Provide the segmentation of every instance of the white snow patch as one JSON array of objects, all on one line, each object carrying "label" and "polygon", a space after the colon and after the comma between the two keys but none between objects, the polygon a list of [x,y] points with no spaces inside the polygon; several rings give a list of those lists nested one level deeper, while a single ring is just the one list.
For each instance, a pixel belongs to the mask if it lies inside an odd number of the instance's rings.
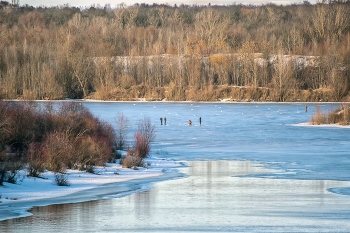
[{"label": "white snow patch", "polygon": [[54,173],[48,171],[42,174],[43,178],[26,177],[26,171],[24,170],[20,171],[17,183],[18,184],[4,183],[4,186],[0,186],[0,205],[15,203],[42,200],[49,198],[55,198],[73,194],[85,190],[96,188],[104,184],[122,182],[137,179],[153,177],[162,175],[164,170],[182,166],[178,163],[173,161],[157,158],[151,158],[146,161],[152,164],[147,168],[140,168],[137,170],[122,168],[118,163],[110,163],[106,164],[106,167],[95,167],[95,174],[74,170],[67,170],[67,176],[70,186],[57,186],[54,181]]},{"label": "white snow patch", "polygon": [[346,125],[330,124],[324,124],[316,125],[312,125],[308,123],[300,123],[298,124],[290,124],[293,126],[301,126],[316,127],[328,127],[343,128],[350,128],[350,125]]}]

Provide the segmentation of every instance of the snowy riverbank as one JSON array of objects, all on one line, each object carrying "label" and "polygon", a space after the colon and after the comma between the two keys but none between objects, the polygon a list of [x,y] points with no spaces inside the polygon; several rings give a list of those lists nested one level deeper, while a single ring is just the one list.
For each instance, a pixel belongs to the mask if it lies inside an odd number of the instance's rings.
[{"label": "snowy riverbank", "polygon": [[[159,177],[163,177],[165,171],[182,165],[173,161],[158,158],[151,158],[146,160],[152,164],[147,168],[140,168],[137,170],[122,168],[118,163],[109,163],[104,167],[96,167],[95,174],[74,170],[67,170],[67,176],[70,186],[57,186],[54,181],[54,174],[48,171],[43,174],[44,179],[40,178],[26,177],[26,171],[20,171],[16,184],[5,183],[5,186],[0,186],[0,221],[15,217],[19,217],[31,215],[25,212],[33,206],[40,206],[63,203],[78,202],[104,198],[108,195],[126,195],[132,192],[136,192],[146,188],[142,183],[147,184],[160,180],[152,178]],[[170,177],[164,176],[164,180]],[[129,181],[137,181],[137,184]],[[135,186],[141,183],[142,186]]]},{"label": "snowy riverbank", "polygon": [[301,126],[316,127],[328,127],[343,128],[350,128],[350,125],[346,125],[330,124],[326,124],[314,125],[307,123],[301,123],[297,124],[292,124],[292,126]]}]

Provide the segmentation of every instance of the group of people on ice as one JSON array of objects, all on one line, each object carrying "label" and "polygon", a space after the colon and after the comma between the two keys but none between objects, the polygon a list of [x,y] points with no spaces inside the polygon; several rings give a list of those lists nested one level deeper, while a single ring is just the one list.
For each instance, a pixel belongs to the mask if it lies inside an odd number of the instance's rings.
[{"label": "group of people on ice", "polygon": [[[163,118],[161,116],[160,120],[162,126],[163,124]],[[166,117],[164,117],[164,125],[166,125]],[[190,125],[192,125],[192,121],[190,119],[188,123]],[[200,116],[199,120],[200,126],[201,124],[201,118]]]}]

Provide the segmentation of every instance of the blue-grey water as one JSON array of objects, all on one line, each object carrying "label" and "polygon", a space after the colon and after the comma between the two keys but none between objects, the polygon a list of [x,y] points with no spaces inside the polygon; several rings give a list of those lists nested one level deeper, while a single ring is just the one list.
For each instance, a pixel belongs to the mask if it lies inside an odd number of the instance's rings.
[{"label": "blue-grey water", "polygon": [[[157,135],[152,147],[153,156],[185,162],[186,166],[178,170],[184,174],[184,178],[154,183],[151,189],[126,196],[72,204],[53,205],[44,207],[35,207],[31,210],[32,216],[8,220],[0,222],[1,232],[163,232],[350,232],[350,128],[318,127],[298,126],[298,124],[308,122],[316,105],[307,103],[309,112],[305,112],[304,104],[241,103],[188,103],[130,102],[126,103],[100,102],[83,102],[93,113],[108,122],[115,124],[115,118],[119,111],[130,120],[130,141],[139,120],[146,116],[155,124]],[[337,108],[340,104],[320,104],[323,111]],[[168,119],[166,125],[160,123],[160,117]],[[192,126],[187,125],[189,120],[193,122]],[[199,117],[203,120],[200,126]]]}]

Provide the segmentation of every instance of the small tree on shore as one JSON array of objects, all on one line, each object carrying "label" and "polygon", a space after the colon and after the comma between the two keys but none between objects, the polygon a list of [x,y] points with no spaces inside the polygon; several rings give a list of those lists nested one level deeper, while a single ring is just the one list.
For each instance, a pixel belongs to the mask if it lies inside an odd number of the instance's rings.
[{"label": "small tree on shore", "polygon": [[155,127],[152,123],[150,119],[151,118],[145,117],[144,119],[138,122],[138,129],[137,131],[141,133],[146,139],[149,144],[154,141],[156,135],[155,134]]},{"label": "small tree on shore", "polygon": [[155,127],[151,122],[151,120],[147,117],[144,118],[144,119],[138,122],[138,126],[137,130],[134,135],[135,141],[134,146],[127,151],[127,155],[119,162],[125,167],[130,168],[134,166],[143,166],[144,164],[143,160],[148,157],[149,157],[150,150],[150,146],[151,142],[155,139]]},{"label": "small tree on shore", "polygon": [[124,113],[118,113],[118,115],[115,119],[117,125],[116,136],[116,149],[118,150],[122,150],[126,148],[126,141],[129,125],[129,120],[122,114]]}]

